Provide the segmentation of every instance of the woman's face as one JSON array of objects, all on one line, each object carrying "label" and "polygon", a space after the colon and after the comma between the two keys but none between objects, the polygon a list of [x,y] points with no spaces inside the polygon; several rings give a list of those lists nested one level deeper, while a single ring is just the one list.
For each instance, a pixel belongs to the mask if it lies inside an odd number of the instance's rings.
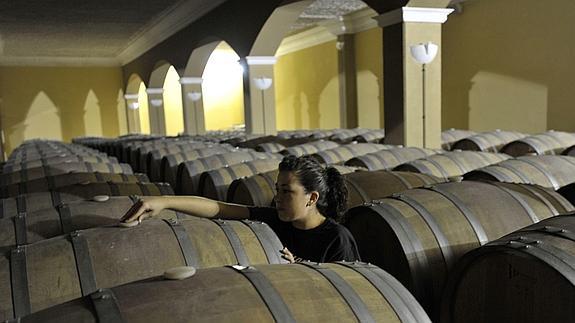
[{"label": "woman's face", "polygon": [[280,171],[278,175],[276,186],[276,194],[275,199],[276,207],[280,220],[287,222],[291,222],[303,219],[307,214],[307,205],[310,200],[310,194],[306,193],[304,188],[300,183],[294,172]]}]

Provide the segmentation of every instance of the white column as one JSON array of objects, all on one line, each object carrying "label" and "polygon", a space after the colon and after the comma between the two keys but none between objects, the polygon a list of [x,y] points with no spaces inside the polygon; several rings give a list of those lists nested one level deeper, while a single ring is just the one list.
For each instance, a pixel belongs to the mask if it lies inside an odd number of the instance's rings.
[{"label": "white column", "polygon": [[[277,60],[275,56],[248,56],[244,59],[247,63],[247,69],[244,73],[244,110],[246,129],[247,132],[253,134],[260,134],[273,135],[277,134],[276,125],[275,98],[274,81],[274,65]],[[270,86],[261,86],[265,84]]]},{"label": "white column", "polygon": [[179,80],[182,87],[182,97],[184,121],[184,133],[190,135],[199,135],[205,133],[205,117],[203,104],[202,79],[201,77],[183,77]]},{"label": "white column", "polygon": [[164,109],[163,88],[149,88],[145,90],[148,95],[149,108],[150,130],[152,134],[162,135],[166,135],[166,131]]},{"label": "white column", "polygon": [[139,110],[139,100],[138,102],[139,94],[125,94],[124,98],[126,102],[126,112],[128,127],[128,133],[140,133],[141,131],[140,125]]}]

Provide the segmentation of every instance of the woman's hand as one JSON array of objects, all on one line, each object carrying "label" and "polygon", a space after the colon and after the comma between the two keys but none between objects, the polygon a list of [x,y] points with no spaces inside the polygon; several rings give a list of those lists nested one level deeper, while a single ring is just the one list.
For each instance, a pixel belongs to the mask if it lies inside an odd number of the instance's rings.
[{"label": "woman's hand", "polygon": [[290,262],[291,263],[302,262],[303,260],[304,259],[295,256],[285,247],[280,251],[282,254],[282,258]]},{"label": "woman's hand", "polygon": [[131,222],[136,221],[140,222],[146,218],[153,217],[157,215],[165,208],[163,205],[162,197],[148,197],[144,198],[141,198],[138,202],[134,203],[131,207],[119,221],[124,222],[128,223]]}]

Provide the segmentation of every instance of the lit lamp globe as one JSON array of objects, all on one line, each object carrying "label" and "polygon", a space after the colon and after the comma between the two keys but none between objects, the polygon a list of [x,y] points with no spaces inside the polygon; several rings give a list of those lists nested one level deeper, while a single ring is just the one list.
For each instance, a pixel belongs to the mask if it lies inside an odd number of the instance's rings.
[{"label": "lit lamp globe", "polygon": [[263,91],[268,89],[270,88],[272,84],[272,79],[270,78],[262,77],[258,77],[253,79],[255,85],[258,89]]},{"label": "lit lamp globe", "polygon": [[438,52],[438,45],[431,42],[421,43],[415,45],[411,45],[410,48],[411,55],[418,63],[423,64],[428,64],[434,60]]},{"label": "lit lamp globe", "polygon": [[162,99],[154,99],[150,100],[151,105],[155,107],[158,107],[162,105],[163,101]]},{"label": "lit lamp globe", "polygon": [[139,107],[139,103],[137,102],[133,102],[129,104],[128,103],[128,108],[131,110],[137,110]]},{"label": "lit lamp globe", "polygon": [[193,102],[195,102],[199,101],[202,97],[202,93],[200,92],[189,92],[191,93],[187,93],[187,97]]}]

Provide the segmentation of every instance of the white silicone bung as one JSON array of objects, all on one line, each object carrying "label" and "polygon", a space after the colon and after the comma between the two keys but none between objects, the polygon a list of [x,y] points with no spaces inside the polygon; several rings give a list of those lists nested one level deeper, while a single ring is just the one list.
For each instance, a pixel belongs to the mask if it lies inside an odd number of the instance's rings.
[{"label": "white silicone bung", "polygon": [[110,198],[110,196],[106,195],[97,195],[93,197],[93,201],[100,202],[105,202],[109,200]]},{"label": "white silicone bung", "polygon": [[181,280],[186,279],[193,276],[196,272],[196,268],[191,266],[180,266],[182,267],[177,267],[169,269],[164,273],[164,277],[165,279],[174,280]]},{"label": "white silicone bung", "polygon": [[134,227],[140,224],[140,222],[136,220],[135,221],[127,222],[120,222],[119,221],[118,226],[126,228]]}]

